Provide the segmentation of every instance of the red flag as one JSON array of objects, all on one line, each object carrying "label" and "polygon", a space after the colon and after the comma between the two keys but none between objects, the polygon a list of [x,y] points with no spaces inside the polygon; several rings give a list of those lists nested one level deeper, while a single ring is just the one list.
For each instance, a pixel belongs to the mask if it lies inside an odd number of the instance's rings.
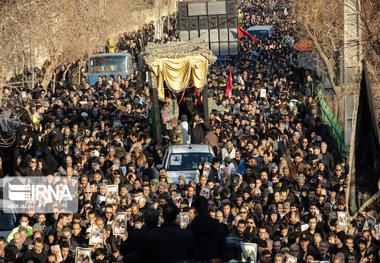
[{"label": "red flag", "polygon": [[227,84],[226,90],[225,97],[229,97],[229,98],[231,97],[232,89],[232,72],[230,67],[230,72]]},{"label": "red flag", "polygon": [[246,31],[239,26],[238,27],[238,37],[248,36],[249,37],[256,43],[258,43],[258,40],[251,35]]}]

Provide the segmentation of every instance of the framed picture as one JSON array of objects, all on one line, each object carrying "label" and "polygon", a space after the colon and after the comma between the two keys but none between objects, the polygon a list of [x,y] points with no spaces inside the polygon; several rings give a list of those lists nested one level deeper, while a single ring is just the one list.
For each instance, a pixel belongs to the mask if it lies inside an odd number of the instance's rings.
[{"label": "framed picture", "polygon": [[96,201],[98,206],[100,207],[101,203],[106,201],[106,196],[103,196],[99,194],[97,197],[97,201]]},{"label": "framed picture", "polygon": [[180,223],[180,227],[183,229],[187,228],[187,227],[189,223],[189,213],[187,212],[182,212],[179,214],[180,220],[179,219]]},{"label": "framed picture", "polygon": [[344,229],[346,228],[347,224],[347,212],[344,212],[338,211],[337,214],[338,227]]},{"label": "framed picture", "polygon": [[376,224],[374,227],[376,231],[376,239],[379,240],[380,238],[380,224]]},{"label": "framed picture", "polygon": [[264,88],[260,89],[260,98],[265,98],[266,96],[266,89],[262,89]]},{"label": "framed picture", "polygon": [[90,233],[89,244],[92,245],[102,245],[103,243],[103,234],[101,230],[96,224],[97,223],[92,222],[91,225]]},{"label": "framed picture", "polygon": [[211,169],[211,164],[208,162],[207,161],[204,165],[203,170],[203,174],[201,175],[208,177],[209,173],[210,175]]},{"label": "framed picture", "polygon": [[280,241],[283,243],[288,244],[288,237],[280,237]]},{"label": "framed picture", "polygon": [[118,199],[118,185],[107,185],[106,188],[106,204],[116,204]]},{"label": "framed picture", "polygon": [[250,262],[255,263],[257,262],[257,244],[253,243],[250,243],[244,242],[243,245],[246,252],[247,258],[246,257],[246,262]]},{"label": "framed picture", "polygon": [[176,194],[172,196],[172,199],[174,203],[175,203],[178,208],[180,208],[182,200],[183,200],[181,194]]},{"label": "framed picture", "polygon": [[296,263],[297,262],[297,258],[293,256],[289,255],[287,255],[286,262],[287,263]]},{"label": "framed picture", "polygon": [[76,248],[75,257],[75,263],[90,263],[91,259],[91,250],[90,248],[86,248],[78,247]]},{"label": "framed picture", "polygon": [[370,216],[368,214],[362,230],[362,233],[367,230],[370,230],[374,228],[375,226],[375,220]]},{"label": "framed picture", "polygon": [[171,155],[170,160],[170,165],[175,166],[180,166],[182,162],[182,155]]},{"label": "framed picture", "polygon": [[204,186],[202,186],[200,191],[199,196],[202,196],[206,198],[207,199],[209,199],[210,195],[210,189],[208,187]]},{"label": "framed picture", "polygon": [[309,224],[302,224],[301,227],[301,231],[303,232],[309,229]]},{"label": "framed picture", "polygon": [[60,247],[59,245],[55,245],[51,246],[51,251],[55,256],[56,254],[57,260],[58,262],[62,262],[63,260],[61,252]]},{"label": "framed picture", "polygon": [[230,171],[229,167],[224,167],[220,168],[220,173],[222,180],[222,181],[226,180],[226,178],[230,175]]},{"label": "framed picture", "polygon": [[125,212],[119,212],[121,213],[117,213],[115,218],[113,222],[113,234],[116,236],[124,235],[126,234],[127,224],[127,216]]}]

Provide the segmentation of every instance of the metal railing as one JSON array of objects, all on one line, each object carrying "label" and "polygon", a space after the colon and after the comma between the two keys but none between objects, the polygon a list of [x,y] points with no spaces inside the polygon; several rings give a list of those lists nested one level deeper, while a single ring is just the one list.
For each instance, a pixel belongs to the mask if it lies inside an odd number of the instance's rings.
[{"label": "metal railing", "polygon": [[319,102],[321,111],[321,115],[322,121],[328,125],[329,126],[333,136],[337,142],[338,150],[342,156],[349,157],[349,151],[350,147],[349,146],[345,141],[345,139],[344,134],[338,122],[326,102],[322,96],[322,91],[318,90],[319,98]]}]

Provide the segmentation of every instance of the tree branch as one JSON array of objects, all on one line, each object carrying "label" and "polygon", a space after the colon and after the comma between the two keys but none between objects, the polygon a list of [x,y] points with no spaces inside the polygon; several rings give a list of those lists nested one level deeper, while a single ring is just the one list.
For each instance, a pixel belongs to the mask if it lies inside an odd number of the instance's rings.
[{"label": "tree branch", "polygon": [[312,33],[308,25],[305,25],[305,29],[308,34],[310,37],[315,47],[325,66],[328,74],[329,81],[333,89],[335,95],[339,95],[343,89],[339,86],[335,85],[335,75],[333,62],[328,58],[320,44],[315,34]]}]

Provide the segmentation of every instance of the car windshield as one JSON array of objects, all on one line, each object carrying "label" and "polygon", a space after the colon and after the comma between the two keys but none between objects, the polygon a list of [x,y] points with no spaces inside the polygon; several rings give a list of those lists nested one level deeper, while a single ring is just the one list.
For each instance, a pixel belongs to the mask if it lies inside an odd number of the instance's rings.
[{"label": "car windshield", "polygon": [[166,170],[173,171],[195,170],[196,170],[199,162],[201,161],[206,162],[212,162],[213,157],[211,153],[174,153],[169,156],[168,163],[168,169]]},{"label": "car windshield", "polygon": [[259,39],[264,39],[265,35],[267,37],[269,37],[269,31],[267,30],[255,30],[247,32],[249,33],[253,36],[257,36],[255,37]]},{"label": "car windshield", "polygon": [[100,56],[98,57],[92,57],[90,60],[90,73],[99,73],[110,72],[108,73],[117,72],[127,72],[127,64],[126,66],[127,57],[125,56]]},{"label": "car windshield", "polygon": [[15,227],[14,223],[15,223],[14,219],[14,215],[10,213],[4,213],[4,211],[2,210],[0,210],[0,231],[4,231],[11,230]]}]

